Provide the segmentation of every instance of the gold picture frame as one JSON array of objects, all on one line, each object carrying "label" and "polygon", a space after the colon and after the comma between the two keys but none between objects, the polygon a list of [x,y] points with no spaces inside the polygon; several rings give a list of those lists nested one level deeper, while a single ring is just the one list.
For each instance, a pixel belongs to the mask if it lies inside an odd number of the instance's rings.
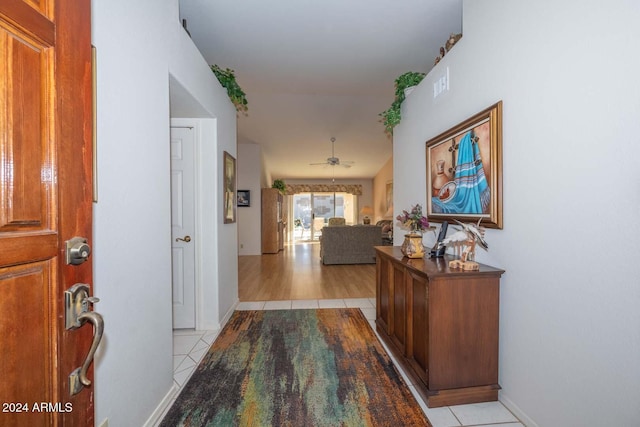
[{"label": "gold picture frame", "polygon": [[236,196],[237,192],[236,187],[236,159],[224,150],[223,163],[223,216],[225,224],[236,222]]},{"label": "gold picture frame", "polygon": [[435,222],[451,221],[474,222],[481,221],[481,225],[490,228],[503,229],[502,172],[502,100],[434,138],[426,142],[427,215],[430,221]]},{"label": "gold picture frame", "polygon": [[386,202],[385,213],[386,213],[391,209],[393,208],[393,182],[394,181],[390,180],[386,182],[385,191],[385,196]]}]

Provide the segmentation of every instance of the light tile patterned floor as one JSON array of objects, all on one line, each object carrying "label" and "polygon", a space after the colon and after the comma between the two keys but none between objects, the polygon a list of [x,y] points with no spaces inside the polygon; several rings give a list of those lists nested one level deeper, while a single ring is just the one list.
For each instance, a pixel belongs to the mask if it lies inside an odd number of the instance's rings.
[{"label": "light tile patterned floor", "polygon": [[[434,427],[458,427],[465,426],[500,427],[525,427],[514,415],[499,402],[493,402],[436,408],[428,408],[400,367],[396,364],[398,368],[423,410]],[[220,331],[175,330],[174,335],[174,381],[181,390]],[[241,302],[235,309],[240,310],[308,309],[323,308],[342,308],[347,307],[360,308],[375,332],[375,298],[359,298],[358,299],[306,300],[253,302]]]}]

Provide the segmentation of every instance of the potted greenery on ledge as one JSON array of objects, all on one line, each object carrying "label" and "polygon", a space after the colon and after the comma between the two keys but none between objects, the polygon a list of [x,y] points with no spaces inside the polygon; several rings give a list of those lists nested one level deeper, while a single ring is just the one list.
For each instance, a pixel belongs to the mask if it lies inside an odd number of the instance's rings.
[{"label": "potted greenery on ledge", "polygon": [[286,191],[286,185],[284,181],[280,179],[275,179],[272,184],[272,188],[278,189],[280,193],[281,193],[284,195]]},{"label": "potted greenery on ledge", "polygon": [[217,65],[211,65],[210,68],[220,83],[225,88],[230,99],[238,112],[246,113],[248,109],[246,95],[237,82],[235,75],[234,70],[227,68],[223,70]]},{"label": "potted greenery on ledge", "polygon": [[401,122],[401,105],[405,98],[405,89],[418,85],[424,78],[426,74],[419,72],[406,72],[398,77],[395,81],[395,98],[390,108],[379,114],[385,127],[385,131],[391,135],[393,135],[393,128]]}]

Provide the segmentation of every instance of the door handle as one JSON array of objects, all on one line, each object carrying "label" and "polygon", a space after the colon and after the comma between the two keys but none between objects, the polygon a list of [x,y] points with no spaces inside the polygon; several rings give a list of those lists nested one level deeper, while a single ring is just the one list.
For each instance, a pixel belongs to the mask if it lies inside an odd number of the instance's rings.
[{"label": "door handle", "polygon": [[74,395],[80,392],[84,387],[93,384],[88,378],[87,373],[103,335],[104,329],[104,322],[102,317],[99,313],[89,310],[89,304],[96,304],[100,299],[93,297],[89,297],[89,285],[78,283],[65,291],[65,325],[67,330],[75,330],[82,326],[88,322],[93,325],[93,339],[88,353],[81,367],[75,369],[69,376],[69,386],[70,394]]},{"label": "door handle", "polygon": [[94,330],[93,340],[88,354],[84,362],[80,368],[79,375],[79,381],[83,386],[87,386],[91,385],[91,381],[87,378],[87,373],[90,365],[93,360],[95,353],[102,338],[104,329],[104,322],[102,317],[98,312],[93,311],[83,313],[78,317],[83,323],[86,321],[92,323]]},{"label": "door handle", "polygon": [[176,238],[175,240],[176,242],[181,241],[187,242],[187,243],[191,241],[191,237],[188,235],[187,235],[183,238]]}]

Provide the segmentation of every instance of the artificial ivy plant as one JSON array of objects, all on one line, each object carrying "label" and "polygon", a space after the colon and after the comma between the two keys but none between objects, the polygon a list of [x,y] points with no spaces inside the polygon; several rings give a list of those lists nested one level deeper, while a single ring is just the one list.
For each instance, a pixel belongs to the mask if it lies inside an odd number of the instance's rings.
[{"label": "artificial ivy plant", "polygon": [[406,72],[398,77],[395,81],[395,98],[390,108],[379,114],[385,127],[385,131],[391,135],[393,134],[393,128],[401,122],[401,105],[405,98],[405,89],[419,84],[424,78],[426,74],[419,72]]},{"label": "artificial ivy plant", "polygon": [[210,68],[220,83],[227,91],[229,97],[238,112],[246,113],[248,109],[246,95],[237,82],[234,70],[227,68],[224,70],[217,65],[211,65]]},{"label": "artificial ivy plant", "polygon": [[280,179],[275,179],[272,184],[272,188],[275,188],[278,189],[283,195],[286,191],[286,185],[284,181]]}]

